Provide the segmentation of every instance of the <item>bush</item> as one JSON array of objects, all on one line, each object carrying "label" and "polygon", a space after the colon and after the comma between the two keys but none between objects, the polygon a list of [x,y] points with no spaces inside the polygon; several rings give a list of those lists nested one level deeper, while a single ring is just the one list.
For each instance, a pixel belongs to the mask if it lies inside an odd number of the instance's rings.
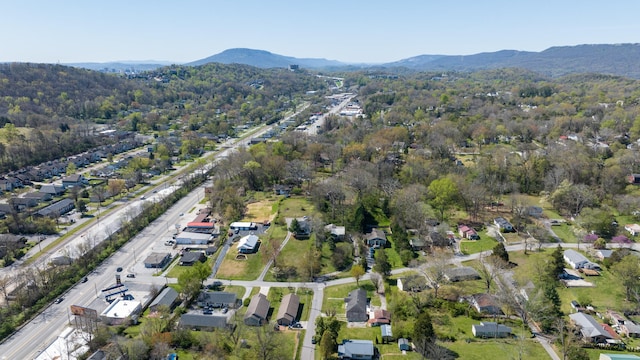
[{"label": "bush", "polygon": [[244,298],[243,305],[243,306],[248,307],[250,303],[251,299],[250,298],[246,298],[245,300]]}]

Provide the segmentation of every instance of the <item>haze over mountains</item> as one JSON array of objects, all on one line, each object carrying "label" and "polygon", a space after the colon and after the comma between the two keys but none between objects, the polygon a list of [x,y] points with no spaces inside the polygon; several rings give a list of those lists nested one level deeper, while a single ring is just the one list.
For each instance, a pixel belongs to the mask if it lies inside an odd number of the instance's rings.
[{"label": "haze over mountains", "polygon": [[[531,70],[552,77],[556,77],[574,73],[599,73],[640,79],[640,44],[608,44],[565,46],[553,47],[540,52],[505,50],[468,55],[421,55],[384,64],[348,63],[320,58],[299,58],[271,53],[270,51],[241,48],[229,49],[209,57],[191,62],[185,65],[196,66],[214,62],[226,64],[237,63],[263,68],[286,67],[293,64],[299,65],[301,68],[343,71],[367,69],[374,70],[402,68],[415,71],[469,71],[500,68],[521,68]],[[125,63],[115,63],[69,64],[69,65],[97,70],[108,68],[132,67],[139,70],[146,70],[167,65],[167,61],[154,64],[148,62],[144,64],[127,62]]]}]

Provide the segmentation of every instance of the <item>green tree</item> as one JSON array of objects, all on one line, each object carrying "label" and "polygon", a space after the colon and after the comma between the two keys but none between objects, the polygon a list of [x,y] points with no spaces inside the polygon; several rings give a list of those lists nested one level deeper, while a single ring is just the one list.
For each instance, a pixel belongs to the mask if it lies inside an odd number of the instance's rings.
[{"label": "green tree", "polygon": [[638,296],[640,295],[640,258],[634,255],[627,255],[618,262],[611,266],[611,270],[621,281],[625,289],[626,301],[634,300],[638,300]]},{"label": "green tree", "polygon": [[375,253],[375,264],[373,269],[380,274],[386,279],[391,273],[392,266],[389,262],[386,252],[382,249],[378,249]]},{"label": "green tree", "polygon": [[361,277],[365,274],[365,270],[362,265],[358,264],[354,265],[353,265],[350,271],[351,276],[355,278],[356,280],[357,286],[359,286],[359,281]]},{"label": "green tree", "polygon": [[430,358],[434,350],[436,340],[436,336],[430,315],[424,308],[418,315],[415,321],[413,335],[413,341],[419,353],[425,358]]},{"label": "green tree", "polygon": [[551,258],[547,267],[548,275],[550,281],[554,282],[558,281],[560,275],[564,272],[565,264],[562,246],[558,245],[552,253]]},{"label": "green tree", "polygon": [[444,221],[444,215],[455,202],[458,197],[459,193],[456,183],[449,177],[445,177],[432,181],[428,188],[428,193],[431,197],[429,202],[432,207],[439,212],[441,221]]},{"label": "green tree", "polygon": [[320,348],[321,358],[326,360],[331,358],[332,354],[336,351],[336,340],[331,331],[326,330],[323,334],[320,343]]},{"label": "green tree", "polygon": [[509,263],[509,255],[503,243],[499,242],[494,246],[492,255],[498,258],[503,261],[504,261],[505,265]]}]

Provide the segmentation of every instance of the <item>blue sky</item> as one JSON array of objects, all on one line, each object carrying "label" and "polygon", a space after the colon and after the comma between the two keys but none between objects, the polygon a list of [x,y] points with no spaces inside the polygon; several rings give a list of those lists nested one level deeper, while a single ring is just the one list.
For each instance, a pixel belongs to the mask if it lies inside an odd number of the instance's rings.
[{"label": "blue sky", "polygon": [[103,62],[121,60],[154,60],[180,63],[198,60],[231,48],[242,47],[265,50],[286,56],[324,58],[349,62],[381,63],[427,54],[463,55],[507,49],[533,51],[541,51],[552,46],[613,43],[640,43],[640,0],[539,0],[535,1],[513,0],[398,0],[392,1],[366,0],[179,0],[101,0],[5,0],[0,3],[0,63],[9,61],[54,63],[87,62]]}]

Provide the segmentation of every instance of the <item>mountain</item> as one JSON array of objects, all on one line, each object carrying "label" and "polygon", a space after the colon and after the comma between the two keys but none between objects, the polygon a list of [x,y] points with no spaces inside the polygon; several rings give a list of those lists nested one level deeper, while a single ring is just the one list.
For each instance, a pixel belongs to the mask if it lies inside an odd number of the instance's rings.
[{"label": "mountain", "polygon": [[346,66],[347,64],[337,61],[324,59],[308,58],[298,58],[274,54],[268,51],[243,48],[235,48],[226,50],[218,54],[186,64],[193,66],[203,65],[209,63],[213,63],[234,64],[232,63],[243,64],[263,68],[287,68],[291,65],[298,65],[303,68],[320,68]]},{"label": "mountain", "polygon": [[143,71],[152,71],[164,66],[171,65],[171,62],[150,60],[148,61],[128,61],[106,62],[69,63],[64,65],[78,68],[82,68],[97,71],[111,73],[133,73]]},{"label": "mountain", "polygon": [[405,59],[395,62],[384,64],[385,67],[404,67],[419,71],[468,71],[513,67],[526,69],[555,77],[576,73],[598,73],[636,78],[640,78],[640,67],[636,64],[640,56],[640,44],[598,44],[596,45],[584,45],[553,47],[540,52],[531,52],[507,50],[469,55],[444,56],[440,55],[422,55]]}]

